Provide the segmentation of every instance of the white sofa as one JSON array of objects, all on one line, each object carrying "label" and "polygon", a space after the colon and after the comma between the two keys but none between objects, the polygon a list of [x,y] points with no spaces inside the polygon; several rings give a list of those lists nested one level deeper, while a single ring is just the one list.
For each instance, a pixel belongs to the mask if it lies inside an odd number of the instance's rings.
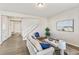
[{"label": "white sofa", "polygon": [[48,48],[46,49],[42,49],[42,48],[39,42],[31,37],[30,35],[29,38],[27,40],[27,46],[30,54],[33,55],[53,55],[54,49],[53,47]]}]

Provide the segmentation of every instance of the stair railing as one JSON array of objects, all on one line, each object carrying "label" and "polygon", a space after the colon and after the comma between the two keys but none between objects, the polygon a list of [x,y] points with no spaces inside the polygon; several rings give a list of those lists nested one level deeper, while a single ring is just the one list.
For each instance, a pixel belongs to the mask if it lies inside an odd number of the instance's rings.
[{"label": "stair railing", "polygon": [[25,39],[26,41],[26,39],[30,33],[31,33],[36,29],[38,28],[39,24],[34,24],[33,26],[28,29],[32,29],[27,31],[29,32],[28,33],[24,35],[23,39]]}]

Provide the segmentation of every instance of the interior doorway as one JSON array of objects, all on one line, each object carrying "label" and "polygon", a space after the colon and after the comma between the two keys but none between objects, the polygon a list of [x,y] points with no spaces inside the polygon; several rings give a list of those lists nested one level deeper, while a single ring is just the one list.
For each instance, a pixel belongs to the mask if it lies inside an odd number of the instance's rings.
[{"label": "interior doorway", "polygon": [[10,20],[10,26],[9,30],[10,28],[10,33],[21,33],[22,32],[21,29],[21,20]]}]

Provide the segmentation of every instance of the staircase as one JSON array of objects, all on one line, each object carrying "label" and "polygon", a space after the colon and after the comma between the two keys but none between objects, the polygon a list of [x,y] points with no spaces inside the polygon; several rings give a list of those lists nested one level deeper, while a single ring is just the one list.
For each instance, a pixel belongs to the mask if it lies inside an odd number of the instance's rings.
[{"label": "staircase", "polygon": [[26,31],[23,38],[25,40],[27,40],[28,35],[32,33],[34,30],[38,28],[39,24],[40,23],[36,24],[29,26],[29,27]]}]

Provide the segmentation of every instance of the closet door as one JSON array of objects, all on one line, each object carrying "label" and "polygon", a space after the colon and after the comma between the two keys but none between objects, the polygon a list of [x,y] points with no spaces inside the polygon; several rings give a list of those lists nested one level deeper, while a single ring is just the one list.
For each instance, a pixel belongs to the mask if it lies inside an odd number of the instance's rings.
[{"label": "closet door", "polygon": [[1,37],[2,41],[6,40],[9,36],[8,27],[9,29],[8,24],[8,17],[6,16],[1,16]]},{"label": "closet door", "polygon": [[10,24],[9,27],[10,27],[9,30],[11,34],[12,32],[15,33],[21,33],[21,21],[14,20],[10,20]]}]

